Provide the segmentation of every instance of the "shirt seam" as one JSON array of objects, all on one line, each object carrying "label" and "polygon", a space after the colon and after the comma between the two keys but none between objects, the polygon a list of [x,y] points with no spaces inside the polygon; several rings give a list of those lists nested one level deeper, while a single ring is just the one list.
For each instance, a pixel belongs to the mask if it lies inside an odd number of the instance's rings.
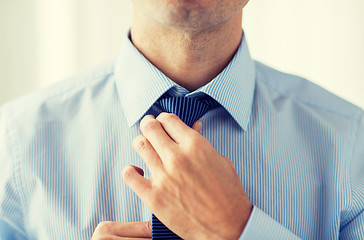
[{"label": "shirt seam", "polygon": [[[10,153],[13,158],[13,165],[14,163],[13,171],[15,182],[16,189],[18,193],[18,195],[20,199],[22,214],[22,220],[24,225],[22,230],[24,231],[23,235],[28,237],[26,227],[25,218],[26,210],[25,212],[26,201],[24,189],[21,183],[20,168],[21,168],[20,159],[20,145],[19,147],[20,140],[16,133],[15,127],[10,124],[9,125],[9,132],[7,132],[7,133],[11,147]],[[16,140],[11,137],[12,136],[17,138]]]},{"label": "shirt seam", "polygon": [[[114,74],[114,71],[107,71],[109,73],[105,73],[106,71],[103,73],[90,75],[81,81],[78,82],[78,83],[68,87],[59,92],[45,96],[39,101],[31,103],[29,106],[25,107],[22,108],[27,110],[26,111],[30,111],[34,108],[47,101],[49,101],[66,94],[71,91],[79,88],[86,85],[87,84],[91,84],[98,81],[103,81],[107,78],[108,78]],[[25,111],[21,111],[15,115],[11,115],[10,118],[11,120],[15,120],[18,116],[25,112]],[[7,105],[9,106],[4,105],[4,106],[0,108],[6,108],[11,105]],[[70,80],[74,77],[70,77],[72,78],[65,79],[65,81]]]},{"label": "shirt seam", "polygon": [[[355,120],[359,119],[358,118],[357,114],[348,115],[346,114],[331,110],[319,105],[316,105],[309,102],[303,100],[303,99],[292,96],[288,94],[286,94],[282,92],[277,88],[261,78],[257,76],[257,81],[260,81],[273,90],[280,95],[286,97],[288,97],[297,102],[299,102],[313,108],[322,110],[328,112],[326,113],[330,113],[341,116],[347,119],[350,119],[354,117]],[[354,105],[353,106],[358,109],[360,109],[360,108]]]},{"label": "shirt seam", "polygon": [[7,219],[0,217],[0,219],[1,219],[5,222],[12,227],[17,228],[15,229],[19,231],[20,229],[20,232],[16,232],[22,235],[23,237],[28,238],[28,237],[25,232],[22,232],[24,231],[17,226],[13,226],[15,225]]},{"label": "shirt seam", "polygon": [[[350,142],[350,153],[349,157],[350,161],[347,165],[347,170],[349,178],[348,185],[350,197],[349,195],[349,206],[348,211],[349,215],[347,216],[350,216],[350,212],[352,211],[353,207],[353,191],[352,184],[353,186],[352,179],[352,171],[353,165],[352,167],[353,162],[353,158],[356,144],[354,143],[358,142],[355,140],[358,140],[359,132],[358,130],[360,121],[363,116],[364,115],[360,112],[357,113],[358,117],[358,120],[354,126],[353,125],[352,132],[353,137],[352,140]],[[349,224],[350,224],[351,221],[349,221],[342,227],[344,228]]]},{"label": "shirt seam", "polygon": [[[99,77],[102,77],[101,81],[105,80],[107,78],[114,73],[112,72],[110,73],[97,75],[95,76],[91,76],[85,79],[81,82],[76,85],[75,85],[71,87],[67,88],[64,90],[56,94],[49,96],[44,99],[44,101],[51,100],[64,94],[66,94],[70,91],[78,88],[87,83],[93,83],[100,80]],[[98,79],[89,80],[92,78],[96,78]]]}]

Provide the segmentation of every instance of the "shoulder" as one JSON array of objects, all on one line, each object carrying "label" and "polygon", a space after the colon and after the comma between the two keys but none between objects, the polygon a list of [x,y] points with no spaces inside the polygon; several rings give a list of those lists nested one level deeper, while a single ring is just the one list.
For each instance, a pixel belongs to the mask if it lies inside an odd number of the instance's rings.
[{"label": "shoulder", "polygon": [[80,98],[84,97],[89,93],[107,84],[107,83],[113,76],[115,60],[111,60],[88,69],[73,76],[44,88],[30,93],[7,103],[0,107],[0,116],[2,116],[2,120],[6,120],[9,122],[16,121],[33,114],[45,110],[51,111],[57,108],[62,108],[62,105],[72,105],[79,102]]},{"label": "shoulder", "polygon": [[343,99],[306,79],[298,76],[281,72],[265,65],[259,62],[256,62],[256,74],[257,81],[264,84],[268,90],[280,96],[290,99],[296,103],[318,113],[326,113],[325,116],[335,116],[342,119],[350,119],[358,121],[363,114],[363,110],[351,103]]}]

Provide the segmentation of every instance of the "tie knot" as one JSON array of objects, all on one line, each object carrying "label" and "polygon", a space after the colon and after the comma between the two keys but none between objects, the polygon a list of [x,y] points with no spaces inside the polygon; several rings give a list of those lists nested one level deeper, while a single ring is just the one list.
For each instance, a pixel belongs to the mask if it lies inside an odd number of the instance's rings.
[{"label": "tie knot", "polygon": [[175,114],[184,122],[191,127],[193,123],[199,119],[204,115],[216,105],[216,101],[209,96],[205,96],[201,98],[181,97],[167,97],[159,99],[157,102],[162,110],[162,111]]}]

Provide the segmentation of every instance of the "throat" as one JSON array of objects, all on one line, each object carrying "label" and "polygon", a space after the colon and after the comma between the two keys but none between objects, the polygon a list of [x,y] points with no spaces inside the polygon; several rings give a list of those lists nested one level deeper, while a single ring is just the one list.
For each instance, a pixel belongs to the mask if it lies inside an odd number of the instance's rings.
[{"label": "throat", "polygon": [[[207,84],[223,71],[225,67],[229,64],[240,44],[242,38],[241,17],[238,16],[236,21],[230,21],[227,26],[216,26],[212,28],[197,32],[187,32],[154,23],[144,29],[144,25],[133,25],[131,31],[131,38],[134,45],[153,65],[174,82],[191,92]],[[139,26],[143,26],[143,29],[139,29]]]}]

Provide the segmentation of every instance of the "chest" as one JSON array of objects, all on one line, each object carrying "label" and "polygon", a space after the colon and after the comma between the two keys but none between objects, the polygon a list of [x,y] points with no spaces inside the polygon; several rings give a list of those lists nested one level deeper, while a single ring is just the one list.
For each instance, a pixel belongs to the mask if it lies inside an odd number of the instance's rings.
[{"label": "chest", "polygon": [[[147,168],[142,160],[131,147],[132,140],[140,133],[137,126],[130,128],[100,129],[99,139],[80,134],[72,138],[65,137],[60,145],[53,147],[51,151],[44,150],[41,155],[37,155],[27,163],[29,170],[26,178],[27,224],[30,234],[39,239],[89,239],[100,221],[142,221],[150,219],[151,213],[147,208],[122,180],[121,171],[127,165],[136,165],[145,170],[147,178],[149,176]],[[244,131],[230,118],[215,118],[207,115],[204,119],[203,134],[211,143],[218,152],[232,160],[246,192],[252,203],[294,232],[300,231],[300,235],[311,236],[327,222],[335,222],[339,217],[339,208],[331,209],[337,205],[337,191],[341,183],[334,177],[340,154],[338,148],[327,143],[327,150],[323,155],[322,146],[316,146],[300,135],[293,135],[288,131],[277,131],[267,128]],[[51,143],[56,145],[56,139],[50,139]],[[335,212],[328,218],[328,212]]]}]

